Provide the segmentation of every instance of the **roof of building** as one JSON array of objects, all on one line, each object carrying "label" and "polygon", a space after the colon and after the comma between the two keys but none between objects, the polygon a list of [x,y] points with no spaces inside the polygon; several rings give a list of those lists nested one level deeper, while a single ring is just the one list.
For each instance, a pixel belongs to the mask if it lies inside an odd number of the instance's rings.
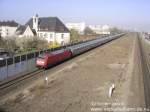
[{"label": "roof of building", "polygon": [[[17,29],[17,31],[16,29],[17,34],[23,34],[25,31],[27,27],[26,25],[20,25]],[[34,35],[36,35],[36,31],[29,26]]]},{"label": "roof of building", "polygon": [[21,25],[17,28],[16,33],[17,31],[19,35],[20,34],[24,33],[24,32],[26,28],[26,26],[25,25]]},{"label": "roof of building", "polygon": [[[65,25],[56,17],[40,17],[38,18],[39,22],[38,23],[39,31],[48,31],[63,32],[69,32],[69,31]],[[33,26],[33,22],[32,18],[25,24],[26,26],[29,25],[31,29]]]},{"label": "roof of building", "polygon": [[6,26],[17,27],[18,25],[19,24],[14,21],[0,21],[0,26]]}]

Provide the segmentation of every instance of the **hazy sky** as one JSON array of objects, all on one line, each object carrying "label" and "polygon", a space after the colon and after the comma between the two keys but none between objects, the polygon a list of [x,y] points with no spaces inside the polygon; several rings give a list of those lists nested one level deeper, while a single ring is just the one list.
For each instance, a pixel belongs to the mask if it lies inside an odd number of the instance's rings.
[{"label": "hazy sky", "polygon": [[107,24],[113,26],[118,26],[127,28],[131,29],[144,30],[150,31],[150,0],[0,0],[0,20],[15,20],[20,23],[23,24],[28,21],[28,19],[37,13],[40,16],[56,16],[60,18],[63,22],[80,22],[84,21],[88,24],[98,24],[102,25]]}]

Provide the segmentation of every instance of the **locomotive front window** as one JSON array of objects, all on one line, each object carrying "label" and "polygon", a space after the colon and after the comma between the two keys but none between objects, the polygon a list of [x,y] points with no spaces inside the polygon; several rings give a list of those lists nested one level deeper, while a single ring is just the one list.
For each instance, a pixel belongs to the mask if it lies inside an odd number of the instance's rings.
[{"label": "locomotive front window", "polygon": [[38,58],[42,59],[46,59],[43,57],[38,57]]},{"label": "locomotive front window", "polygon": [[45,59],[45,55],[43,54],[42,54],[38,56],[38,58],[43,59]]}]

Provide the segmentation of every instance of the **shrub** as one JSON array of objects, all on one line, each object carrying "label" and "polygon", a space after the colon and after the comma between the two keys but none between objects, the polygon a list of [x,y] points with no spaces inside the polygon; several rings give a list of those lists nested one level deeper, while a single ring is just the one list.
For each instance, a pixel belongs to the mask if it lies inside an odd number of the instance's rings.
[{"label": "shrub", "polygon": [[73,42],[77,41],[79,37],[78,31],[77,31],[73,29],[71,29],[70,32],[70,41]]},{"label": "shrub", "polygon": [[18,37],[16,40],[17,45],[19,46],[21,50],[25,51],[34,50],[39,50],[48,48],[48,44],[46,40],[42,38],[38,37]]},{"label": "shrub", "polygon": [[52,43],[49,44],[49,48],[56,48],[60,47],[60,44],[59,43],[55,41],[56,42]]}]

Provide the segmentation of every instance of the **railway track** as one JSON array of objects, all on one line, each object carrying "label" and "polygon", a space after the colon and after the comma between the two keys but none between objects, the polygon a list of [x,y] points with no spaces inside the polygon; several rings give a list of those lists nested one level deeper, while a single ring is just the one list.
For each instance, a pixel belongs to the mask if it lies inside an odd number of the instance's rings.
[{"label": "railway track", "polygon": [[145,99],[146,108],[150,109],[150,60],[147,55],[144,45],[144,40],[143,42],[142,38],[140,38],[139,34],[138,36],[138,40],[141,57],[142,63],[143,78],[144,87]]},{"label": "railway track", "polygon": [[30,73],[28,73],[22,76],[16,78],[7,82],[1,84],[0,87],[0,94],[5,90],[6,90],[15,85],[18,84],[23,81],[27,80],[31,78],[36,77],[36,75],[43,72],[45,70],[40,69],[42,70],[36,70]]}]

